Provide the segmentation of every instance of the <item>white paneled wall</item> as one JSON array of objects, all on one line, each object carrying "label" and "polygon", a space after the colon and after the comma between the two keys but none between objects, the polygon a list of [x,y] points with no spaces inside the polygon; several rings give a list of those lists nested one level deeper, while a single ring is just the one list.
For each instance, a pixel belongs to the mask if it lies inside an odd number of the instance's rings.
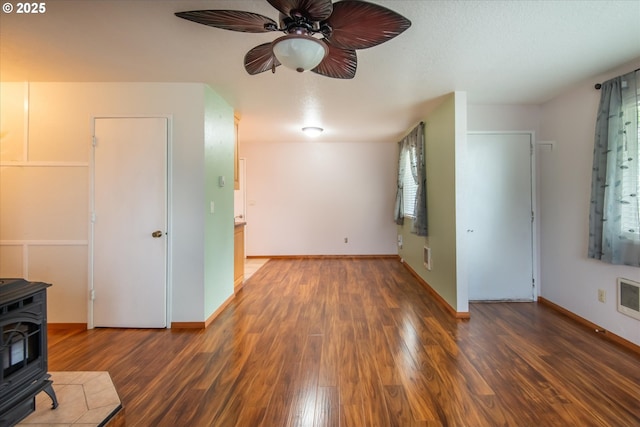
[{"label": "white paneled wall", "polygon": [[[0,277],[19,277],[34,281],[63,284],[53,287],[48,291],[49,299],[59,303],[49,305],[49,318],[59,323],[84,323],[87,317],[88,189],[88,160],[85,147],[80,148],[79,141],[71,139],[58,140],[55,127],[50,124],[38,132],[39,126],[29,126],[30,120],[38,121],[45,116],[50,122],[55,114],[45,111],[44,107],[32,102],[30,87],[27,83],[2,83],[0,111],[0,207]],[[34,113],[33,105],[39,105]]]}]

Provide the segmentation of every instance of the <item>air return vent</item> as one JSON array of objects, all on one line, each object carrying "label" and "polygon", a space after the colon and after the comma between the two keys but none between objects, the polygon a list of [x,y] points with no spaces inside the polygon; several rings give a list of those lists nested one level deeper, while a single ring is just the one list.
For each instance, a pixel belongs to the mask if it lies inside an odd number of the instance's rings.
[{"label": "air return vent", "polygon": [[640,320],[640,283],[628,279],[618,278],[617,282],[618,286],[618,291],[617,308],[619,312],[634,318]]}]

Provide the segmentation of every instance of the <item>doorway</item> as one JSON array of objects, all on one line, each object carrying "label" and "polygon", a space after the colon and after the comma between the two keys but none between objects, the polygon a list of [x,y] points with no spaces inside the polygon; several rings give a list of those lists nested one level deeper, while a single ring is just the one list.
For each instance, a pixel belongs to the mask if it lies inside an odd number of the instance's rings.
[{"label": "doorway", "polygon": [[469,301],[533,301],[536,296],[534,284],[534,222],[533,193],[533,135],[529,133],[469,133],[468,138],[469,178],[469,226],[467,230],[469,254]]},{"label": "doorway", "polygon": [[130,118],[94,118],[94,131],[92,175],[92,243],[90,276],[93,327],[163,328],[167,326],[167,199],[168,118],[158,117]]}]

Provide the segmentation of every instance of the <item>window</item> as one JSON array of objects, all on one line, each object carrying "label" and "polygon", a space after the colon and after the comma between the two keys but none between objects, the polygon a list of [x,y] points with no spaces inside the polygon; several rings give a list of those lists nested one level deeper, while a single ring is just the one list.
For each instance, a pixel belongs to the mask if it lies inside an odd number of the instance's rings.
[{"label": "window", "polygon": [[399,225],[403,225],[405,216],[411,218],[411,233],[421,236],[427,236],[428,232],[425,157],[424,122],[423,121],[398,143],[399,149],[396,201],[394,209],[394,220]]},{"label": "window", "polygon": [[403,198],[404,216],[406,217],[415,218],[415,203],[417,190],[418,186],[413,177],[411,170],[411,155],[405,155],[405,165],[403,177]]},{"label": "window", "polygon": [[[625,237],[633,240],[640,241],[640,207],[638,190],[640,190],[640,144],[633,144],[628,142],[625,137],[625,142],[623,146],[623,156],[626,160],[622,166],[622,197],[621,218],[621,232]],[[626,103],[625,116],[629,117],[637,114],[637,121],[635,124],[636,129],[632,129],[640,142],[640,92],[639,94],[630,102]]]}]

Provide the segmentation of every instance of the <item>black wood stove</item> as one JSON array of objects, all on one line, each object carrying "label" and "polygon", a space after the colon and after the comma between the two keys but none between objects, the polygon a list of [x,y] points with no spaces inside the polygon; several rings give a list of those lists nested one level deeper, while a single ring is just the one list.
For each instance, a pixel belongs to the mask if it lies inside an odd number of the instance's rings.
[{"label": "black wood stove", "polygon": [[0,427],[13,426],[35,410],[35,396],[43,390],[51,397],[53,409],[58,405],[48,372],[47,342],[46,290],[51,284],[39,282],[31,282],[21,279],[0,279]]}]

